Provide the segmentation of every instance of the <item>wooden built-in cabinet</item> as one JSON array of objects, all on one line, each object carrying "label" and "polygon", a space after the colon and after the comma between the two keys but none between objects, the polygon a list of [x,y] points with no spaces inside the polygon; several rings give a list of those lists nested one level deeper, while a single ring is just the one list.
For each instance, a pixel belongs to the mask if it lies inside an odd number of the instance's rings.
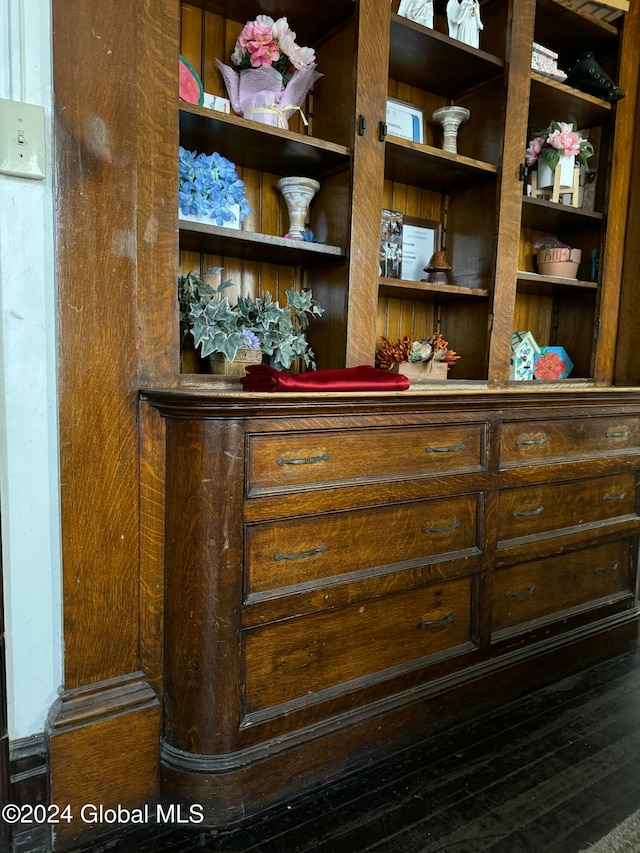
[{"label": "wooden built-in cabinet", "polygon": [[467,394],[463,407],[450,398],[424,395],[325,395],[323,399],[174,390],[144,392],[166,420],[165,706],[161,772],[165,796],[206,804],[209,821],[224,823],[418,738],[463,716],[622,647],[637,633],[638,481],[640,474],[640,398],[599,392],[514,399],[506,394]]},{"label": "wooden built-in cabinet", "polygon": [[[413,389],[409,395],[303,398],[242,395],[232,384],[212,384],[205,365],[184,356],[177,390],[147,387],[143,398],[166,419],[166,460],[164,733],[161,753],[164,794],[206,802],[210,820],[223,822],[394,748],[493,700],[544,681],[541,670],[564,672],[625,642],[637,632],[638,475],[640,471],[640,402],[594,386],[612,384],[617,323],[638,73],[638,10],[607,20],[583,13],[563,0],[490,0],[482,5],[483,30],[479,50],[448,38],[444,4],[437,3],[433,30],[397,15],[398,0],[331,0],[314,16],[274,0],[260,11],[287,15],[301,42],[315,47],[322,77],[287,130],[177,102],[180,143],[194,150],[219,151],[237,164],[253,211],[238,231],[179,221],[181,270],[222,266],[239,293],[283,295],[284,287],[310,287],[326,313],[308,331],[320,369],[372,363],[379,337],[426,336],[440,330],[462,356],[444,385]],[[523,152],[536,130],[572,117],[596,144],[596,190],[588,209],[530,197]],[[380,277],[378,255],[382,209],[437,223],[451,269],[447,285]],[[241,25],[256,12],[248,3],[182,3],[180,52],[201,72],[206,92],[226,95],[214,59],[228,60]],[[629,94],[616,107],[531,70],[533,41],[559,51],[561,67],[590,49]],[[545,393],[547,382],[516,383],[508,395],[511,332],[530,330],[540,345],[564,345],[575,365],[571,378]],[[275,184],[292,173],[320,181],[309,222],[318,242],[298,245],[283,238],[288,216]],[[536,273],[532,243],[548,233],[583,251],[577,279],[559,279]],[[424,140],[418,143],[388,135],[385,119],[387,97],[410,103],[424,113]],[[457,155],[445,151],[433,111],[452,102],[469,108],[472,117],[459,130]]]},{"label": "wooden built-in cabinet", "polygon": [[[65,683],[48,721],[52,799],[59,803],[137,806],[157,798],[204,804],[209,823],[228,822],[614,652],[637,636],[640,437],[640,370],[636,325],[640,247],[637,137],[640,3],[610,21],[583,13],[567,0],[486,0],[479,50],[448,38],[443,0],[437,0],[433,30],[397,15],[398,0],[330,0],[314,5],[278,0],[105,0],[99,4],[54,0],[60,433]],[[403,393],[253,394],[218,376],[181,343],[176,288],[177,272],[216,267],[234,283],[228,298],[309,287],[326,313],[308,328],[319,369],[373,364],[378,339],[441,332],[461,356],[445,382],[418,385]],[[177,98],[180,53],[198,70],[208,93],[226,96],[215,59],[228,62],[242,25],[262,13],[287,17],[301,44],[315,48],[321,77],[287,130],[190,105]],[[532,132],[571,115],[599,138],[593,211],[529,198],[521,167]],[[251,212],[238,231],[178,219],[178,146],[228,156],[245,182]],[[448,285],[379,277],[382,209],[439,223],[451,270]],[[591,51],[628,95],[614,106],[530,70],[533,40],[564,54]],[[576,366],[568,381],[508,382],[512,331],[531,331],[540,345],[563,345]],[[278,178],[297,173],[321,182],[309,213],[317,243],[291,243]],[[577,280],[537,275],[531,244],[547,232],[584,251]],[[417,144],[383,133],[388,97],[414,104],[425,113],[425,141]],[[453,101],[469,108],[472,118],[460,128],[457,154],[446,153],[432,111]],[[75,822],[58,837],[95,831]],[[592,276],[592,252],[599,251],[599,270]]]}]

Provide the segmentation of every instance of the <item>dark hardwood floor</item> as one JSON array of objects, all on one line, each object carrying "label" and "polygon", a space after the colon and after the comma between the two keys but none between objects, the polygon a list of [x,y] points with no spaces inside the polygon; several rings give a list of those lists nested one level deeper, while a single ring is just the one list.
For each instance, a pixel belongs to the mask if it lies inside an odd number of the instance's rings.
[{"label": "dark hardwood floor", "polygon": [[436,853],[576,853],[603,836],[640,806],[640,650],[635,649],[538,691],[481,718],[438,735],[384,763],[374,764],[354,775],[313,791],[226,831],[188,832],[184,830],[131,834],[80,849],[85,853],[160,853],[164,851],[215,851],[219,853],[301,853],[308,850],[317,853]]}]

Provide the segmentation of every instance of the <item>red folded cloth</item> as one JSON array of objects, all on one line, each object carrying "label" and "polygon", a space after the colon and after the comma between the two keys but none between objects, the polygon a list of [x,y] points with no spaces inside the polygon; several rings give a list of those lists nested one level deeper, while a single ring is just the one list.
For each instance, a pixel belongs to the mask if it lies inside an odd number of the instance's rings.
[{"label": "red folded cloth", "polygon": [[364,365],[350,368],[313,371],[292,375],[283,373],[268,365],[249,365],[246,369],[246,375],[240,379],[245,391],[393,391],[406,390],[411,386],[406,376]]}]

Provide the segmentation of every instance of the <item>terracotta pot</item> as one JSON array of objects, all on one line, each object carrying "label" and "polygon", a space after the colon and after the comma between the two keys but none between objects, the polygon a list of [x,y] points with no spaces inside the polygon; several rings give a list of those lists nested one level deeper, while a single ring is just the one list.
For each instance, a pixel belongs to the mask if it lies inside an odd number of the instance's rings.
[{"label": "terracotta pot", "polygon": [[541,275],[549,275],[572,278],[576,278],[578,269],[582,254],[581,249],[569,248],[548,248],[538,250],[536,259],[538,271]]}]

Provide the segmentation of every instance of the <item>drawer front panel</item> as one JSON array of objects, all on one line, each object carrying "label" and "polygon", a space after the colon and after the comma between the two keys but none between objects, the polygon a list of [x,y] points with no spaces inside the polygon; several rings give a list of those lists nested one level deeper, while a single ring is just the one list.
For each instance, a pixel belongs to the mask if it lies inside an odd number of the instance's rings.
[{"label": "drawer front panel", "polygon": [[628,589],[630,568],[630,540],[624,540],[495,571],[494,583],[493,631],[503,629],[557,612]]},{"label": "drawer front panel", "polygon": [[468,550],[477,547],[478,494],[390,506],[288,521],[245,526],[246,573],[249,593],[265,591],[377,567],[425,560],[441,554]]},{"label": "drawer front panel", "polygon": [[483,427],[478,424],[469,426],[449,426],[384,429],[371,429],[367,431],[325,431],[279,435],[254,435],[249,437],[248,452],[248,495],[285,491],[306,485],[335,483],[391,477],[395,478],[451,471],[480,470],[484,461]]},{"label": "drawer front panel", "polygon": [[564,456],[579,456],[597,453],[614,454],[621,452],[640,451],[640,416],[625,416],[578,418],[563,421],[502,423],[500,435],[500,465],[505,467]]},{"label": "drawer front panel", "polygon": [[466,578],[336,610],[246,631],[245,646],[246,690],[246,711],[251,713],[394,667],[414,661],[446,649],[468,643],[471,638],[471,579]]},{"label": "drawer front panel", "polygon": [[498,543],[521,537],[623,516],[634,512],[636,480],[633,474],[621,474],[573,482],[524,487],[501,491],[498,498]]}]

